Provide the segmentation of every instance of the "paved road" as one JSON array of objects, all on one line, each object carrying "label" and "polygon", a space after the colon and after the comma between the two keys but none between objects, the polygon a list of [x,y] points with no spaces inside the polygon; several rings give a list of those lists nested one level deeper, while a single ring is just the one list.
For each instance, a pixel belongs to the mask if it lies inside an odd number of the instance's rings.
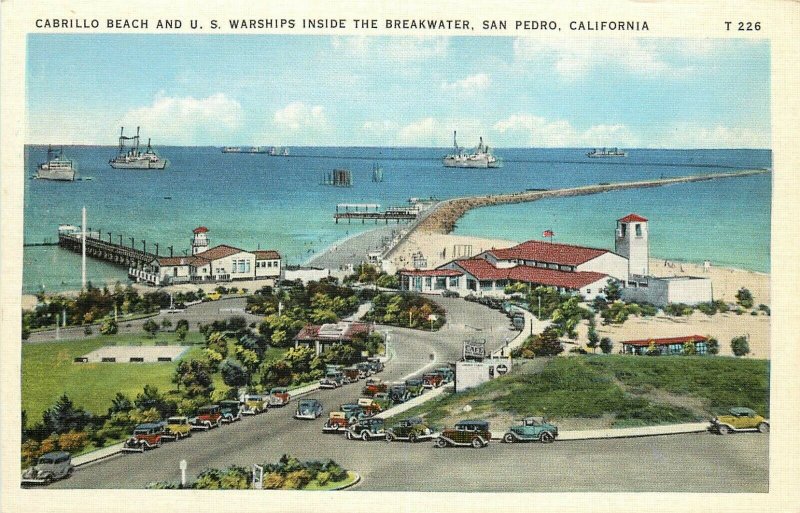
[{"label": "paved road", "polygon": [[[189,480],[208,467],[222,468],[234,464],[250,467],[253,463],[274,462],[285,452],[304,460],[330,458],[361,474],[364,480],[353,490],[472,491],[605,491],[768,492],[769,436],[746,433],[723,437],[706,434],[587,441],[559,442],[549,445],[492,443],[487,449],[434,449],[431,443],[420,444],[348,441],[341,435],[321,435],[323,420],[329,410],[360,396],[361,382],[335,390],[314,393],[325,405],[323,417],[314,421],[292,420],[293,405],[208,432],[198,432],[191,438],[142,454],[124,454],[80,468],[72,478],[51,485],[56,488],[142,488],[150,481],[179,480],[178,461],[187,459]],[[381,377],[386,380],[399,379],[431,363],[428,355],[435,352],[437,362],[459,358],[462,339],[475,333],[486,334],[488,350],[498,348],[509,334],[507,317],[481,306],[461,300],[444,298],[439,300],[448,309],[453,324],[438,334],[391,327],[393,357]],[[459,319],[470,326],[459,328]]]}]

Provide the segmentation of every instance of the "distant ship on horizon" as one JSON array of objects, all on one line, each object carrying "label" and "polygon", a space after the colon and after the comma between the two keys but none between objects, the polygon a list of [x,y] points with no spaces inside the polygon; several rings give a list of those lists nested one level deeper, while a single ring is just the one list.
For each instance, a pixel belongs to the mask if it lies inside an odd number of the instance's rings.
[{"label": "distant ship on horizon", "polygon": [[592,158],[618,157],[627,157],[628,153],[617,148],[613,148],[609,149],[605,148],[599,149],[594,149],[586,154],[587,157]]},{"label": "distant ship on horizon", "polygon": [[273,146],[270,150],[269,153],[270,156],[289,156],[289,153],[288,148],[282,148]]},{"label": "distant ship on horizon", "polygon": [[[122,127],[119,138],[119,154],[108,162],[113,169],[147,169],[162,170],[166,168],[169,163],[167,159],[161,159],[152,149],[149,137],[147,148],[144,153],[139,151],[139,142],[140,138],[138,126],[136,136],[130,137],[124,136],[124,127]],[[130,140],[133,142],[129,149],[126,144]]]},{"label": "distant ship on horizon", "polygon": [[502,166],[501,161],[491,154],[489,147],[483,143],[482,136],[480,138],[478,147],[471,153],[466,153],[458,146],[456,138],[456,131],[454,131],[454,153],[443,157],[443,163],[444,167],[466,168],[498,168]]},{"label": "distant ship on horizon", "polygon": [[74,161],[63,156],[63,146],[57,150],[53,150],[51,146],[48,146],[47,155],[47,161],[38,165],[34,178],[39,179],[58,181],[74,181],[77,167]]}]

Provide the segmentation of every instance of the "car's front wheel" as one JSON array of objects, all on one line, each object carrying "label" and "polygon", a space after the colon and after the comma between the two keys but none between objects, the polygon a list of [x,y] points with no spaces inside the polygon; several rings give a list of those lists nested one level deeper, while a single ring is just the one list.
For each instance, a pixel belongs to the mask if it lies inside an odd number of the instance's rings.
[{"label": "car's front wheel", "polygon": [[368,441],[369,439],[369,435],[367,431],[363,431],[361,434],[361,440],[364,441]]},{"label": "car's front wheel", "polygon": [[764,434],[769,433],[769,428],[770,430],[769,424],[763,422],[758,425],[758,430],[759,432]]},{"label": "car's front wheel", "polygon": [[504,435],[503,440],[506,443],[513,443],[517,440],[516,439],[511,433],[508,433]]},{"label": "car's front wheel", "polygon": [[443,448],[447,447],[448,444],[447,441],[442,438],[438,438],[435,443],[436,447]]},{"label": "car's front wheel", "polygon": [[412,433],[409,436],[409,441],[412,443],[416,443],[418,440],[416,434]]},{"label": "car's front wheel", "polygon": [[548,431],[543,431],[545,432],[542,432],[539,439],[541,443],[551,443],[554,441],[554,437],[552,433]]},{"label": "car's front wheel", "polygon": [[484,445],[484,443],[480,438],[476,437],[471,442],[472,447],[477,449],[478,448],[482,448]]}]

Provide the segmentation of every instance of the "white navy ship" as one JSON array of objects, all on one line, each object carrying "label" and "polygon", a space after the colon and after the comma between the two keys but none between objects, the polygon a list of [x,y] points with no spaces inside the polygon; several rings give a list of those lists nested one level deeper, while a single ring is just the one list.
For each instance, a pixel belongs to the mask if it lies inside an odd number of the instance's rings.
[{"label": "white navy ship", "polygon": [[456,133],[454,130],[454,153],[443,157],[443,163],[444,167],[468,168],[500,168],[502,164],[500,160],[491,154],[489,147],[483,143],[482,136],[477,148],[471,153],[466,153],[458,145],[456,139]]},{"label": "white navy ship", "polygon": [[612,148],[610,149],[604,148],[600,149],[594,149],[586,154],[588,158],[596,158],[619,157],[626,157],[628,156],[627,152],[619,150],[618,148]]},{"label": "white navy ship", "polygon": [[47,161],[38,165],[34,178],[39,179],[61,181],[74,181],[76,176],[76,166],[75,162],[63,156],[63,147],[55,151],[48,145],[47,157]]},{"label": "white navy ship", "polygon": [[[138,126],[136,136],[130,137],[124,135],[124,127],[122,127],[119,139],[119,154],[108,162],[113,169],[143,169],[162,170],[166,168],[169,163],[168,160],[160,158],[152,149],[149,138],[146,150],[140,153],[139,146],[140,137]],[[131,147],[127,147],[127,141],[132,141]]]}]

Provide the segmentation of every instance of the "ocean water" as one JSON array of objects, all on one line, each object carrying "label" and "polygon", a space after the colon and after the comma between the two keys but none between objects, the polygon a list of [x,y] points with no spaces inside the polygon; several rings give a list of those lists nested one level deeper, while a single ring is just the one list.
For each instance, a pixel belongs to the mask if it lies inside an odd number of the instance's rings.
[{"label": "ocean water", "polygon": [[[585,158],[586,149],[498,149],[494,152],[505,160],[504,168],[492,170],[443,169],[440,158],[448,150],[433,148],[292,148],[290,157],[274,157],[264,154],[225,154],[213,147],[158,147],[158,153],[171,161],[167,171],[114,170],[106,163],[115,153],[116,147],[65,146],[65,156],[77,161],[81,177],[92,177],[92,181],[58,182],[26,179],[24,195],[24,237],[27,244],[57,239],[58,224],[80,224],[81,206],[87,206],[87,226],[118,242],[131,243],[153,251],[157,242],[161,255],[169,255],[168,245],[176,256],[189,248],[193,228],[207,225],[212,245],[223,243],[247,249],[277,249],[289,263],[299,263],[341,238],[375,226],[369,223],[333,224],[336,203],[379,203],[382,208],[405,204],[410,197],[442,199],[475,194],[514,192],[532,188],[558,188],[578,185],[698,174],[771,166],[771,153],[767,150],[630,150],[629,158],[606,160]],[[614,220],[632,211],[649,218],[652,256],[695,261],[710,259],[715,263],[767,272],[769,268],[771,185],[770,175],[747,177],[557,199],[473,210],[460,220],[455,233],[522,240],[540,237],[543,229],[554,229],[557,241],[613,248]],[[80,256],[56,247],[25,247],[23,286],[24,292],[68,290],[80,287]],[[89,259],[87,275],[95,283],[127,279],[125,269]],[[339,166],[352,170],[354,187],[340,188],[320,185],[324,175]],[[46,146],[26,146],[26,176],[33,176],[37,164],[45,159]],[[384,182],[372,183],[370,171],[376,161],[384,168]]]}]

